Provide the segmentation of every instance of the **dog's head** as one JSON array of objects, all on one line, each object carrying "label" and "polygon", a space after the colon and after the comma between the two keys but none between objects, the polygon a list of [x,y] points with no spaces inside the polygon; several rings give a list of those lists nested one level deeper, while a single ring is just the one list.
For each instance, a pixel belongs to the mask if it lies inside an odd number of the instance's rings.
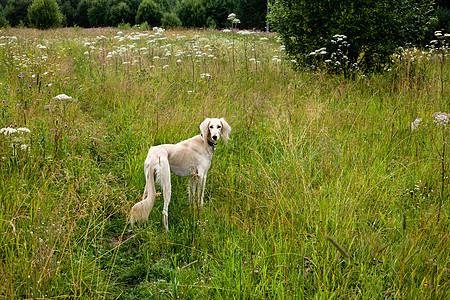
[{"label": "dog's head", "polygon": [[215,143],[219,140],[221,135],[225,143],[229,138],[229,134],[231,131],[230,125],[226,122],[224,118],[219,119],[217,118],[207,118],[200,124],[200,128],[205,144],[209,141]]}]

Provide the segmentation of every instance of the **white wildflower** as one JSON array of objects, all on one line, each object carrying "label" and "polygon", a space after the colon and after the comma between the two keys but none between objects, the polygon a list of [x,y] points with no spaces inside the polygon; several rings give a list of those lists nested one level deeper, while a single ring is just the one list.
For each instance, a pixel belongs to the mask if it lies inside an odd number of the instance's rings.
[{"label": "white wildflower", "polygon": [[74,100],[73,98],[69,96],[64,94],[59,94],[61,95],[58,95],[52,98],[52,100],[57,101],[70,101]]},{"label": "white wildflower", "polygon": [[421,122],[422,122],[422,118],[418,118],[414,120],[415,121],[411,123],[411,131],[419,130],[418,129],[418,128]]},{"label": "white wildflower", "polygon": [[438,125],[442,125],[445,126],[449,123],[450,115],[450,114],[439,112],[434,114],[433,115],[434,119],[434,123]]},{"label": "white wildflower", "polygon": [[229,13],[227,20],[229,20],[233,21],[236,17],[237,16],[233,13],[231,13],[230,15]]},{"label": "white wildflower", "polygon": [[30,146],[25,144],[23,144],[20,146],[21,150],[25,151],[29,151],[30,150]]},{"label": "white wildflower", "polygon": [[13,128],[9,127],[4,128],[0,129],[0,134],[2,134],[2,132],[5,136],[7,135],[11,135],[17,132],[17,130]]},{"label": "white wildflower", "polygon": [[19,127],[21,128],[17,128],[17,131],[21,133],[30,133],[30,130],[29,129],[24,127]]}]

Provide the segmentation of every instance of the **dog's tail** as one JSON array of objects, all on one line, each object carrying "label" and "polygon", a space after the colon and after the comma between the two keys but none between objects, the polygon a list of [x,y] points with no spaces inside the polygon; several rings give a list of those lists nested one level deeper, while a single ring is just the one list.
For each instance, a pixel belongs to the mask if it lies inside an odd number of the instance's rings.
[{"label": "dog's tail", "polygon": [[160,172],[161,166],[158,162],[155,162],[150,160],[146,160],[144,164],[144,170],[146,178],[146,185],[144,189],[143,199],[139,202],[134,205],[131,210],[131,218],[130,222],[132,227],[136,222],[143,222],[147,221],[149,213],[150,213],[153,207],[156,195],[155,178],[159,181]]}]

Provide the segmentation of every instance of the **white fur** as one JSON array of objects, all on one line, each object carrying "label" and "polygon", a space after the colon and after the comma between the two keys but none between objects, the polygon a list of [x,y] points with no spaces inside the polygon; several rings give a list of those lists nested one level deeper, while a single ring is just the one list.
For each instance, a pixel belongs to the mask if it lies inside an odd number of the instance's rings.
[{"label": "white fur", "polygon": [[198,184],[198,199],[201,207],[203,202],[207,173],[210,167],[215,145],[222,135],[224,142],[228,140],[231,128],[225,119],[207,118],[200,125],[201,134],[176,144],[168,144],[153,146],[150,148],[144,164],[144,171],[146,179],[146,184],[143,196],[143,200],[135,204],[131,211],[131,226],[136,222],[146,221],[154,203],[155,198],[160,193],[156,193],[155,182],[155,178],[161,185],[164,199],[163,218],[163,223],[166,230],[168,230],[168,208],[171,196],[171,181],[170,172],[176,175],[185,177],[190,176],[189,184],[190,186],[189,200],[192,201]]}]

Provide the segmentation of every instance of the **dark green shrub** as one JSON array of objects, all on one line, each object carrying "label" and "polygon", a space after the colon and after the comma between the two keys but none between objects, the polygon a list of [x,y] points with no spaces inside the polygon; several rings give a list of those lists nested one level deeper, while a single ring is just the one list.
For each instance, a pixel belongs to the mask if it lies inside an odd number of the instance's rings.
[{"label": "dark green shrub", "polygon": [[181,21],[176,14],[177,13],[169,12],[165,12],[163,15],[162,20],[161,18],[162,27],[168,29],[180,27],[182,26],[182,22]]},{"label": "dark green shrub", "polygon": [[3,6],[0,3],[0,28],[3,28],[8,26],[9,24],[8,20],[6,18]]},{"label": "dark green shrub", "polygon": [[107,26],[109,23],[108,17],[109,15],[109,9],[108,0],[92,0],[92,3],[90,8],[88,11],[88,15],[90,26],[91,27],[100,27]]},{"label": "dark green shrub", "polygon": [[206,12],[203,0],[184,0],[180,2],[177,10],[177,14],[182,23],[183,26],[187,28],[198,27],[204,27],[206,24]]},{"label": "dark green shrub", "polygon": [[116,4],[112,6],[111,5],[110,12],[109,23],[114,26],[116,26],[121,23],[130,23],[135,20],[133,20],[132,12],[129,6],[124,2],[120,2]]},{"label": "dark green shrub", "polygon": [[[342,67],[331,70],[343,73],[347,76],[351,75],[351,71],[358,68],[366,73],[374,72],[383,70],[390,63],[390,55],[394,53],[398,47],[411,43],[416,43],[423,35],[432,12],[432,0],[355,0],[351,1],[333,0],[319,0],[315,1],[301,0],[277,0],[272,4],[269,20],[281,38],[289,56],[297,60],[297,66],[320,65],[327,61],[332,60],[332,47],[336,48],[332,41],[336,41],[335,35],[345,36],[346,45],[342,48],[340,56],[346,58],[345,62],[340,62]],[[326,48],[321,51],[317,54],[316,49]]]},{"label": "dark green shrub", "polygon": [[78,4],[77,9],[75,14],[75,18],[74,23],[81,27],[87,28],[90,27],[88,12],[90,9],[92,5],[92,0],[81,0]]},{"label": "dark green shrub", "polygon": [[28,18],[31,26],[39,29],[43,29],[56,28],[61,26],[62,20],[62,15],[59,7],[56,0],[34,0],[28,9]]},{"label": "dark green shrub", "polygon": [[27,15],[28,9],[32,2],[32,0],[10,0],[5,7],[5,15],[9,23],[12,27],[16,27],[20,24],[24,24],[28,23],[28,19]]},{"label": "dark green shrub", "polygon": [[159,26],[161,25],[161,21],[162,15],[160,7],[152,0],[143,0],[139,6],[136,16],[136,23],[139,24],[146,22],[152,26]]}]

